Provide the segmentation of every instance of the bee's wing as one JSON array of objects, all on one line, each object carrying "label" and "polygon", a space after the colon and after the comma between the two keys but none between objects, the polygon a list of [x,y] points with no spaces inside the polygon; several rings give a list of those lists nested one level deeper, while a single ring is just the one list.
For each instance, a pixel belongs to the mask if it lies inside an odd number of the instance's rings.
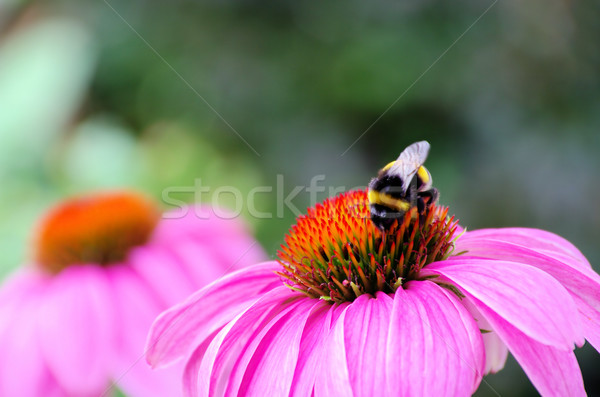
[{"label": "bee's wing", "polygon": [[413,176],[417,171],[421,165],[423,165],[427,157],[430,147],[429,143],[426,141],[421,141],[409,145],[399,156],[392,167],[390,167],[389,172],[391,174],[401,176],[403,183],[402,189],[406,192],[408,189]]}]

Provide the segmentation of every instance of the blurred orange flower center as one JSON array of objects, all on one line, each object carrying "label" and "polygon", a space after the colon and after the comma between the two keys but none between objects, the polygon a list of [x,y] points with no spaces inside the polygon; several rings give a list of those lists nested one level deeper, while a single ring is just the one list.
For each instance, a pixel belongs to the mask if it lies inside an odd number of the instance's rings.
[{"label": "blurred orange flower center", "polygon": [[34,257],[36,263],[52,273],[57,273],[69,265],[86,264],[106,265],[123,261],[131,248],[146,243],[160,218],[160,212],[155,204],[141,195],[128,192],[115,192],[77,198],[65,202],[52,209],[41,222],[35,236]]}]

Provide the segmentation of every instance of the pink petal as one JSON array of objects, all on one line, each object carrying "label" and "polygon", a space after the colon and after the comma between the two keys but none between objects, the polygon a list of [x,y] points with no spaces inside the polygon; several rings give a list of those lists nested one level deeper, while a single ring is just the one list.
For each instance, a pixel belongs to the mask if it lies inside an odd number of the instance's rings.
[{"label": "pink petal", "polygon": [[195,285],[181,265],[165,247],[148,245],[136,248],[132,250],[128,258],[128,263],[153,290],[160,297],[163,307],[169,307],[183,300],[194,292],[199,286]]},{"label": "pink petal", "polygon": [[[224,339],[235,324],[239,318],[240,314],[214,334],[207,338],[198,345],[189,356],[183,374],[183,388],[185,397],[190,397],[209,396],[212,378],[211,373],[215,358]],[[221,396],[226,386],[227,377],[223,379],[218,379],[217,386]]]},{"label": "pink petal", "polygon": [[[175,247],[186,246],[183,251],[196,247],[206,247],[214,257],[210,267],[219,272],[217,276],[221,277],[224,273],[233,271],[268,260],[267,256],[259,244],[253,238],[246,225],[240,218],[230,214],[220,217],[215,214],[214,209],[207,206],[198,205],[191,207],[186,207],[183,213],[173,211],[166,213],[154,233],[152,243],[164,247]],[[182,265],[189,268],[193,272],[196,268],[198,274],[202,276],[202,270],[207,267],[207,262],[198,262],[194,256],[182,255]],[[201,286],[215,280],[214,276],[208,279],[205,274]],[[173,215],[176,218],[170,219]]]},{"label": "pink petal", "polygon": [[[193,280],[195,285],[200,286],[204,286],[225,275],[234,263],[225,263],[219,257],[219,253],[212,247],[203,245],[200,241],[196,241],[192,239],[182,239],[178,244],[169,247],[174,255],[181,264],[182,268],[186,270]],[[238,256],[243,257],[244,251],[239,251]],[[260,262],[253,262],[255,264]]]},{"label": "pink petal", "polygon": [[21,302],[29,300],[31,296],[36,294],[46,284],[48,277],[44,274],[34,269],[27,268],[16,271],[9,276],[4,280],[0,289],[0,334],[5,327],[12,326],[13,317],[20,308]]},{"label": "pink petal", "polygon": [[[252,353],[250,361],[243,371],[244,377],[239,389],[228,387],[228,396],[249,395],[267,395],[275,397],[285,397],[289,396],[298,358],[301,339],[307,319],[315,307],[324,304],[321,301],[303,296],[296,302],[291,304],[289,312],[278,320],[274,319],[269,323],[269,329],[257,345],[259,338],[255,338],[252,344],[256,344],[256,350]],[[245,354],[252,350],[250,345]],[[239,360],[243,360],[243,355]]]},{"label": "pink petal", "polygon": [[111,284],[116,311],[116,316],[120,331],[115,346],[116,350],[112,366],[112,378],[117,386],[131,396],[174,396],[181,395],[181,366],[173,366],[166,369],[152,370],[144,359],[145,340],[154,319],[160,313],[161,301],[130,267],[114,266],[109,269],[108,274]]},{"label": "pink petal", "polygon": [[407,290],[401,289],[395,293],[393,300],[379,292],[376,299],[360,298],[347,306],[335,324],[327,344],[322,371],[315,384],[315,396],[344,395],[412,396],[439,395],[444,396],[471,395],[480,383],[484,366],[484,351],[480,332],[473,319],[456,297],[429,281],[407,283]]},{"label": "pink petal", "polygon": [[239,219],[219,219],[210,208],[199,206],[186,208],[187,213],[178,218],[168,218],[178,213],[167,213],[158,225],[150,242],[144,246],[133,249],[129,256],[128,260],[140,275],[163,297],[166,306],[170,306],[183,300],[196,290],[235,270],[264,261],[267,257],[258,243],[253,239]]},{"label": "pink petal", "polygon": [[[199,348],[193,353],[186,370],[186,376],[185,383],[189,385],[190,395],[223,395],[228,381],[233,379],[232,373],[237,362],[246,350],[249,342],[255,338],[272,319],[284,311],[289,311],[290,298],[296,296],[289,288],[282,286],[270,291],[224,326],[205,349],[205,354]],[[238,376],[236,388],[241,382],[249,357]],[[194,373],[190,366],[194,366],[199,369]],[[191,362],[195,360],[203,362],[198,364]]]},{"label": "pink petal", "polygon": [[161,244],[163,243],[168,244],[177,242],[184,237],[193,236],[208,241],[214,238],[214,236],[239,235],[250,235],[245,224],[241,222],[239,217],[229,216],[219,217],[210,206],[197,205],[195,206],[186,206],[180,210],[170,211],[166,212],[154,232],[152,238],[153,243]]},{"label": "pink petal", "polygon": [[[237,240],[231,236],[223,236],[222,242],[227,244],[227,247],[218,247],[216,241],[205,241],[189,238],[183,238],[174,244],[167,248],[174,260],[178,262],[181,269],[187,273],[195,286],[202,287],[227,274],[240,268],[240,263],[247,263],[249,257],[256,257],[256,260],[252,264],[260,263],[265,259],[264,256],[257,257],[255,256],[256,250],[262,251],[260,247],[256,241],[250,241],[241,246]],[[223,249],[227,254],[223,252],[218,252]]]},{"label": "pink petal", "polygon": [[497,332],[485,329],[492,332],[487,332],[482,335],[483,342],[485,347],[485,353],[486,361],[484,373],[486,374],[491,373],[496,373],[504,368],[508,355],[508,349],[496,333]]},{"label": "pink petal", "polygon": [[[587,267],[573,266],[573,259],[564,255],[554,253],[550,255],[532,250],[526,247],[495,240],[482,239],[474,240],[464,243],[460,246],[461,250],[465,249],[469,251],[462,258],[471,255],[508,260],[527,264],[539,268],[552,276],[562,284],[576,300],[577,306],[581,312],[583,305],[586,309],[588,317],[596,317],[600,308],[600,276]],[[587,335],[593,335],[588,330]]]},{"label": "pink petal", "polygon": [[[223,272],[227,268],[229,272],[267,260],[267,256],[257,242],[252,238],[252,234],[240,217],[236,217],[232,214],[215,214],[214,209],[207,206],[198,205],[184,208],[183,212],[172,211],[166,213],[155,231],[152,242],[162,247],[178,246],[182,240],[192,241],[195,246],[202,245],[210,248],[218,257],[216,262]],[[198,266],[192,261],[185,261],[193,266]]]},{"label": "pink petal", "polygon": [[[10,397],[34,397],[50,395],[55,393],[59,390],[47,367],[37,340],[37,319],[40,289],[38,284],[36,288],[27,288],[26,294],[21,291],[13,290],[9,298],[8,293],[11,288],[3,289],[0,304],[3,309],[0,313],[3,319],[7,321],[5,325],[0,327],[0,349],[2,353],[0,359],[0,395]],[[22,274],[16,277],[20,279],[18,284],[24,287],[27,283],[29,287],[34,283],[33,279],[26,281],[26,275]],[[16,282],[16,278],[11,278],[10,283]]]},{"label": "pink petal", "polygon": [[386,370],[386,358],[388,338],[388,333],[393,303],[393,299],[384,293],[377,293],[375,300],[369,295],[362,295],[349,305],[344,320],[344,342],[350,383],[355,396],[376,395],[382,393],[382,386],[386,384],[385,375],[391,376]]},{"label": "pink petal", "polygon": [[262,293],[283,284],[274,272],[282,270],[280,263],[272,261],[250,267],[228,275],[195,293],[184,302],[161,314],[152,326],[147,344],[147,361],[154,366],[165,365],[181,357],[191,350],[194,340],[203,340],[224,325],[260,297]]},{"label": "pink petal", "polygon": [[210,245],[214,251],[219,255],[220,262],[223,264],[223,268],[230,272],[249,266],[266,261],[269,259],[260,244],[253,238],[248,235],[230,235],[223,238],[216,238],[211,241]]},{"label": "pink petal", "polygon": [[408,282],[405,290],[399,289],[395,294],[387,346],[388,357],[384,369],[393,370],[386,379],[388,395],[421,396],[447,396],[470,395],[475,391],[481,379],[484,366],[483,345],[480,332],[474,320],[456,297],[430,281]]},{"label": "pink petal", "polygon": [[508,354],[508,349],[486,319],[468,299],[462,299],[461,302],[471,315],[476,322],[478,327],[482,332],[482,337],[485,349],[485,355],[486,361],[484,373],[496,373],[504,367]]},{"label": "pink petal", "polygon": [[115,321],[107,279],[104,270],[95,266],[74,266],[66,269],[54,277],[44,294],[44,300],[40,308],[38,336],[43,354],[58,382],[70,393],[76,395],[89,395],[101,393],[108,384],[109,366],[115,336],[114,331]]},{"label": "pink petal", "polygon": [[[547,250],[551,252],[566,254],[576,261],[577,266],[591,268],[590,264],[580,251],[571,243],[558,235],[543,230],[524,228],[499,228],[497,229],[484,229],[469,231],[458,239],[458,247],[464,241],[475,239],[493,239],[512,243],[528,247],[537,250]],[[457,248],[456,252],[461,252]]]},{"label": "pink petal", "polygon": [[534,267],[514,262],[457,257],[449,260],[429,264],[422,272],[423,276],[436,274],[443,276],[464,291],[474,296],[477,300],[529,336],[543,343],[565,350],[572,350],[574,342],[582,343],[582,333],[576,307],[570,295],[558,281],[546,273]]},{"label": "pink petal", "polygon": [[345,317],[350,306],[349,304],[332,309],[339,310],[339,316],[334,323],[325,344],[323,356],[324,361],[321,365],[322,372],[316,375],[314,391],[314,397],[345,396],[354,396],[350,382],[350,378],[346,356],[346,351],[344,329]]},{"label": "pink petal", "polygon": [[[277,343],[272,335],[284,331],[286,325],[297,313],[301,316],[306,314],[301,308],[315,303],[307,297],[287,290],[287,299],[272,307],[263,315],[258,309],[249,310],[247,319],[257,319],[255,323],[245,327],[239,344],[232,352],[225,346],[219,346],[220,354],[214,367],[220,368],[231,365],[231,370],[228,376],[223,376],[216,378],[216,392],[210,390],[210,395],[236,396],[241,395],[265,395],[266,393],[284,396],[288,395],[289,385],[293,376],[295,363],[293,350],[297,349],[294,342],[282,336]],[[292,348],[292,356],[281,355],[280,367],[275,374],[272,367],[263,370],[262,366],[265,349],[284,343]],[[232,328],[231,334],[239,333],[245,323],[241,322]],[[272,377],[277,375],[277,379],[271,378],[271,384],[260,380],[264,377]],[[201,373],[210,371],[203,371],[202,368],[206,368],[202,363]],[[233,341],[230,337],[229,342]]]},{"label": "pink petal", "polygon": [[34,268],[23,268],[16,271],[3,280],[2,281],[2,287],[0,290],[0,308],[7,303],[24,296],[28,296],[32,290],[39,288],[39,286],[45,283],[49,278],[48,276]]},{"label": "pink petal", "polygon": [[312,394],[316,378],[322,372],[321,363],[323,362],[327,338],[331,329],[332,325],[337,319],[336,312],[339,316],[341,312],[339,305],[333,306],[326,302],[322,302],[314,308],[307,321],[302,338],[300,346],[300,350],[291,390],[290,396],[299,397],[308,396]]},{"label": "pink petal", "polygon": [[573,352],[554,348],[543,344],[527,336],[491,310],[483,305],[476,305],[502,339],[521,366],[533,384],[542,396],[586,396],[585,392],[581,372]]},{"label": "pink petal", "polygon": [[592,307],[580,298],[574,295],[574,298],[579,310],[584,336],[597,351],[600,352],[600,312]]},{"label": "pink petal", "polygon": [[469,251],[462,258],[469,256],[475,256],[521,263],[536,267],[551,275],[571,292],[578,295],[600,309],[600,276],[591,269],[577,265],[571,257],[566,255],[547,252],[540,252],[527,247],[512,243],[485,238],[486,239],[474,239],[458,242],[456,249],[460,251]]},{"label": "pink petal", "polygon": [[[463,328],[466,332],[462,336],[466,338],[461,341],[462,345],[461,350],[468,353],[467,356],[472,358],[473,365],[466,364],[472,371],[475,376],[473,386],[473,391],[477,389],[485,373],[486,357],[486,348],[484,342],[484,336],[479,327],[477,322],[469,311],[465,307],[462,300],[456,296],[456,294],[437,285],[438,284],[428,282],[425,286],[436,292],[441,292],[446,295],[449,301],[454,307],[458,318],[448,321],[448,325],[454,329],[458,329],[459,333]],[[454,327],[459,324],[459,318],[462,327]],[[440,305],[440,309],[445,310],[444,305]],[[476,332],[474,327],[478,327]]]},{"label": "pink petal", "polygon": [[559,252],[551,250],[545,249],[534,249],[539,253],[543,254],[558,260],[566,264],[571,267],[576,268],[581,271],[588,273],[592,273],[596,274],[588,261],[584,262],[578,258],[575,258],[571,255],[563,252]]}]

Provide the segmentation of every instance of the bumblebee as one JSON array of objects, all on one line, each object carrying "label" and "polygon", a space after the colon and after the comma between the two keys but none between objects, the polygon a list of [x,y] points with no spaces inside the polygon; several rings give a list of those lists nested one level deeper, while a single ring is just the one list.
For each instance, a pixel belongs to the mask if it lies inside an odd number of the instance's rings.
[{"label": "bumblebee", "polygon": [[428,207],[437,201],[439,194],[438,190],[432,186],[431,174],[423,165],[427,157],[430,147],[429,142],[423,141],[411,144],[399,155],[398,159],[389,163],[379,171],[378,175],[369,182],[368,189],[368,198],[372,222],[379,228],[384,231],[389,229],[396,219],[402,218],[406,212],[416,206],[419,214],[423,214]]}]

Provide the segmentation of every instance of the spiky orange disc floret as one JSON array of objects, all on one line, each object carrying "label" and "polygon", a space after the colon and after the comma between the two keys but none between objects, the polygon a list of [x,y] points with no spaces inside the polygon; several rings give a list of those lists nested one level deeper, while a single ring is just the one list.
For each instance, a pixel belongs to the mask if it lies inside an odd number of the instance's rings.
[{"label": "spiky orange disc floret", "polygon": [[153,202],[138,194],[127,192],[115,192],[77,198],[65,202],[52,209],[40,223],[35,237],[34,258],[37,264],[52,273],[56,273],[68,266],[76,264],[97,264],[104,265],[119,262],[125,258],[130,248],[145,243],[159,220],[160,212]]},{"label": "spiky orange disc floret", "polygon": [[372,223],[366,191],[352,191],[326,200],[314,208],[309,208],[307,214],[299,217],[285,238],[285,242],[278,254],[284,270],[279,274],[286,278],[289,286],[310,296],[337,302],[351,301],[363,294],[374,294],[378,291],[392,293],[408,280],[419,279],[419,271],[427,264],[446,258],[452,251],[454,234],[457,224],[453,217],[449,218],[447,208],[431,205],[421,217],[417,216],[415,207],[384,233]]}]

